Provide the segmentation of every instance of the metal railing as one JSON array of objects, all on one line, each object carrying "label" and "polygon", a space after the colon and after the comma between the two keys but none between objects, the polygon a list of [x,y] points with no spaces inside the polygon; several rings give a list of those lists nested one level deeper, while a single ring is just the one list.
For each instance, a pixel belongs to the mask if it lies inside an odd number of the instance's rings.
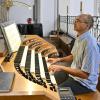
[{"label": "metal railing", "polygon": [[[75,35],[76,32],[74,30],[74,21],[76,17],[77,16],[59,16],[59,26],[60,30],[64,31],[66,34],[71,34],[72,36]],[[95,37],[96,37],[99,42],[100,42],[100,16],[93,16],[94,20],[94,24],[90,31],[91,34]]]}]

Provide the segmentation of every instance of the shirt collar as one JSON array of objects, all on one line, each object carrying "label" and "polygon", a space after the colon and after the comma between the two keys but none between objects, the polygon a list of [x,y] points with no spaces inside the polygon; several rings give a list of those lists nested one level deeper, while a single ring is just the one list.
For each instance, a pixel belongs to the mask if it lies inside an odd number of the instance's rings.
[{"label": "shirt collar", "polygon": [[88,32],[86,32],[77,37],[78,40],[82,40],[87,37],[90,33]]}]

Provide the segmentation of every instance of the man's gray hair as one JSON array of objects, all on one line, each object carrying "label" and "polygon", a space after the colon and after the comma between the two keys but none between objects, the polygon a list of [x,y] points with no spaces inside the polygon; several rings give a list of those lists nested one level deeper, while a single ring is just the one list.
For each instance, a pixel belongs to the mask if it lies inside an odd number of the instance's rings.
[{"label": "man's gray hair", "polygon": [[92,26],[93,28],[94,21],[92,16],[88,14],[87,17],[87,23],[90,25],[89,30]]},{"label": "man's gray hair", "polygon": [[79,15],[82,16],[84,20],[84,22],[88,24],[89,26],[89,30],[92,26],[93,28],[94,21],[93,17],[89,14],[83,14]]}]

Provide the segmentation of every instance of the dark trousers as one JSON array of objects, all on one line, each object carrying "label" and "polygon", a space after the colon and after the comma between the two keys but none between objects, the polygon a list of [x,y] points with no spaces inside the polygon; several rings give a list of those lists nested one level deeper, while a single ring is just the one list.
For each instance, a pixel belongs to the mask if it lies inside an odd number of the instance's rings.
[{"label": "dark trousers", "polygon": [[93,92],[93,91],[82,85],[78,82],[73,79],[74,78],[68,77],[68,79],[57,86],[60,87],[70,87],[73,92],[75,95],[80,94],[91,92]]},{"label": "dark trousers", "polygon": [[[74,78],[69,77],[68,73],[67,75],[66,72],[62,71],[60,72],[55,72],[54,74],[58,87],[71,87],[72,90],[74,94],[81,94],[89,92],[93,92],[93,91],[82,85],[78,82],[73,79]],[[63,62],[65,63],[59,62],[57,64],[66,66],[70,66],[71,64],[72,63],[68,63],[66,62],[67,63]]]},{"label": "dark trousers", "polygon": [[[54,74],[56,81],[58,85],[67,80],[69,76],[67,76],[69,75],[65,73],[67,72],[61,71],[59,72],[55,72]],[[55,64],[66,66],[70,66],[71,64],[72,63],[62,62],[58,62]]]}]

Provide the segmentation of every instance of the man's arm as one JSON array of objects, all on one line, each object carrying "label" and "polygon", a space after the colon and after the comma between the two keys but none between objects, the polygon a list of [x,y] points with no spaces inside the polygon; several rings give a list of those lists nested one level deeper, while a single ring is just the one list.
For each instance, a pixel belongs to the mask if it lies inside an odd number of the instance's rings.
[{"label": "man's arm", "polygon": [[59,61],[71,62],[73,59],[73,55],[70,55],[65,57],[59,58]]},{"label": "man's arm", "polygon": [[67,62],[71,62],[73,60],[73,56],[71,55],[61,58],[49,58],[47,61],[53,64],[54,63],[63,61]]},{"label": "man's arm", "polygon": [[69,67],[62,66],[58,65],[52,65],[49,67],[49,71],[57,72],[58,71],[62,71],[62,70],[69,74],[73,75],[74,76],[79,77],[85,79],[87,79],[89,75],[89,73],[82,71],[82,70]]},{"label": "man's arm", "polygon": [[79,69],[74,69],[70,67],[63,67],[62,70],[63,70],[69,74],[73,75],[74,76],[81,77],[79,78],[87,79],[89,75],[90,74]]}]

